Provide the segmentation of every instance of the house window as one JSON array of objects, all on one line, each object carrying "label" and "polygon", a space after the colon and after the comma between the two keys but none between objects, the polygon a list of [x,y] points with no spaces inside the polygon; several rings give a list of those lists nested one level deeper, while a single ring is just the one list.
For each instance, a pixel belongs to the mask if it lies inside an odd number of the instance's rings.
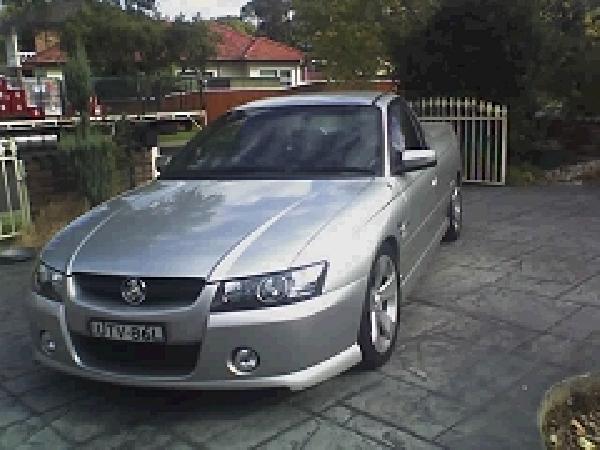
[{"label": "house window", "polygon": [[292,84],[292,71],[290,70],[282,70],[279,72],[279,76],[282,84],[289,86],[293,85]]},{"label": "house window", "polygon": [[216,71],[204,71],[203,74],[203,78],[206,79],[213,78],[217,76]]},{"label": "house window", "polygon": [[261,69],[260,72],[260,77],[277,78],[278,76],[277,70],[275,69]]}]

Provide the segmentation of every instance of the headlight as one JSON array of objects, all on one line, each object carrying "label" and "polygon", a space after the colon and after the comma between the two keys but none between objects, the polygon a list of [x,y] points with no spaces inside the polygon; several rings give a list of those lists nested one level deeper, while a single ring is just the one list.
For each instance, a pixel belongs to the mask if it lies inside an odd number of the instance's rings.
[{"label": "headlight", "polygon": [[308,266],[276,273],[221,282],[216,296],[211,306],[211,311],[220,312],[240,310],[257,309],[294,303],[312,298],[321,294],[324,282],[327,267],[326,262],[322,262]]},{"label": "headlight", "polygon": [[40,262],[37,266],[34,273],[33,290],[40,295],[55,301],[62,302],[66,291],[66,275]]}]

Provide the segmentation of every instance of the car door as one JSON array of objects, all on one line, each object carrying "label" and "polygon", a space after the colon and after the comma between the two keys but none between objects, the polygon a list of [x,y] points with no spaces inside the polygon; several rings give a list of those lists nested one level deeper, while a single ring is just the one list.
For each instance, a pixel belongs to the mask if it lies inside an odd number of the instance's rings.
[{"label": "car door", "polygon": [[448,187],[451,181],[449,177],[451,170],[449,170],[451,163],[448,157],[449,150],[445,149],[440,154],[440,148],[437,146],[432,146],[428,141],[423,129],[417,117],[411,108],[404,104],[408,115],[410,116],[423,148],[429,148],[435,152],[437,160],[437,166],[430,168],[430,174],[431,184],[435,194],[435,198],[432,205],[430,221],[432,236],[432,240],[439,231],[447,217],[447,202],[442,201],[448,196],[450,191]]},{"label": "car door", "polygon": [[411,149],[423,149],[425,144],[419,128],[416,127],[410,111],[403,101],[399,99],[390,104],[388,110],[388,137],[391,169],[394,180],[394,196],[400,196],[403,200],[398,215],[400,261],[399,264],[403,287],[419,274],[418,267],[424,253],[429,247],[435,234],[435,222],[432,213],[437,202],[437,172],[435,166],[411,172],[401,173],[394,173],[394,168],[399,166],[404,152]]}]

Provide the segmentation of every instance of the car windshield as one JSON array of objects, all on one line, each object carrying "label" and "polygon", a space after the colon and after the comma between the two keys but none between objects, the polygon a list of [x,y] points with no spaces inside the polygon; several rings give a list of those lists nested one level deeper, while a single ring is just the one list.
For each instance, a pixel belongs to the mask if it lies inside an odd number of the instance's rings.
[{"label": "car windshield", "polygon": [[162,179],[189,179],[211,177],[221,178],[250,177],[266,178],[271,177],[282,178],[332,176],[373,176],[381,173],[382,153],[380,110],[374,106],[295,106],[287,107],[252,109],[233,111],[198,134],[171,162],[163,171]]}]

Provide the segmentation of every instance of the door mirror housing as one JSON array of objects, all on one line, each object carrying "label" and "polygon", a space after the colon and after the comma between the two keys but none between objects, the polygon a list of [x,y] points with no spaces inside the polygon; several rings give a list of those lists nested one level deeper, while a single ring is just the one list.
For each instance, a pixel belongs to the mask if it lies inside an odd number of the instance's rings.
[{"label": "door mirror housing", "polygon": [[398,152],[396,163],[393,172],[394,175],[399,175],[404,173],[416,171],[437,166],[437,158],[434,150],[427,148],[420,149],[407,149],[401,152]]}]

